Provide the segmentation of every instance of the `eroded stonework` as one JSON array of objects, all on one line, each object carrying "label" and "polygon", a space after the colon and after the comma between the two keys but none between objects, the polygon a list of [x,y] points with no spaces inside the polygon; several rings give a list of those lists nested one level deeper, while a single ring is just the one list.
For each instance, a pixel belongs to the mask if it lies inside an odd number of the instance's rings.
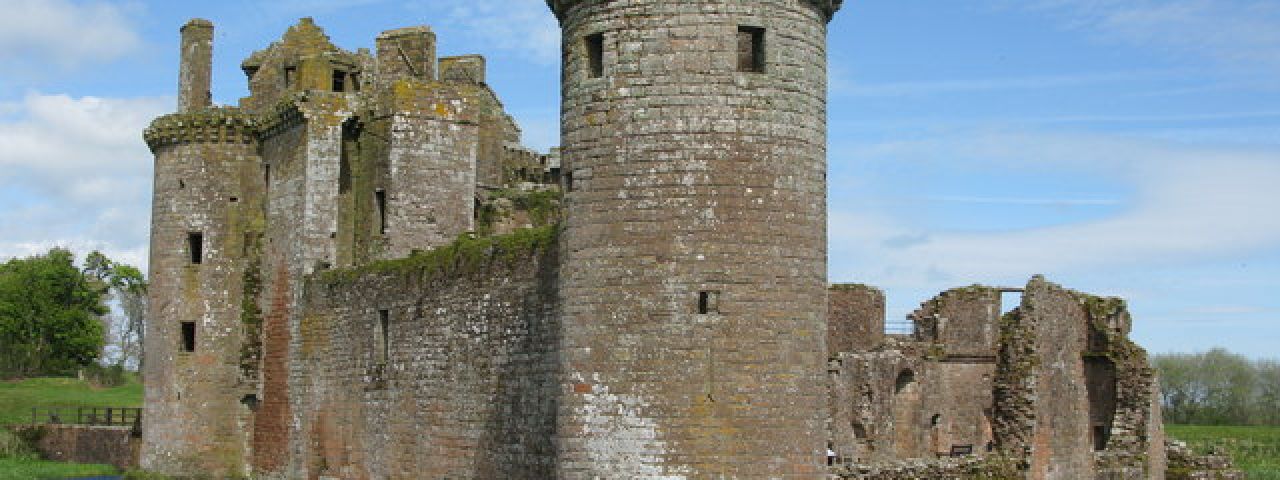
[{"label": "eroded stonework", "polygon": [[[483,56],[436,57],[436,35],[425,25],[380,33],[374,52],[341,50],[308,18],[241,63],[251,94],[234,107],[210,105],[213,24],[195,19],[183,28],[179,113],[158,118],[143,134],[156,159],[142,467],[166,473],[293,478],[589,479],[594,478],[1159,478],[1165,468],[1156,386],[1142,350],[1127,339],[1130,321],[1122,301],[1071,292],[1036,278],[1023,290],[973,286],[946,291],[911,314],[912,334],[885,334],[884,293],[870,286],[826,284],[826,25],[843,2],[832,0],[548,1],[563,30],[562,147],[543,154],[519,145],[520,130],[486,82]],[[1022,305],[1002,316],[1001,295],[1023,291]]]}]

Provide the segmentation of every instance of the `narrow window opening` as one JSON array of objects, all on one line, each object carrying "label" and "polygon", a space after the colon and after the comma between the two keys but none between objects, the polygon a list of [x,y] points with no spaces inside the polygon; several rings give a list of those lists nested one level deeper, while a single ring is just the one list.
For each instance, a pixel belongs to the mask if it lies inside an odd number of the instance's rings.
[{"label": "narrow window opening", "polygon": [[590,78],[598,78],[603,76],[603,58],[604,38],[602,33],[585,36],[585,43],[588,60],[588,67]]},{"label": "narrow window opening", "polygon": [[264,165],[264,174],[263,172],[264,188],[265,190],[269,191],[270,186],[271,182],[271,165]]},{"label": "narrow window opening", "polygon": [[342,131],[342,141],[340,155],[339,172],[338,181],[339,193],[344,194],[350,192],[352,185],[352,162],[359,154],[359,127],[357,123],[355,121],[344,123]]},{"label": "narrow window opening", "polygon": [[233,196],[228,198],[229,202],[233,203],[237,203],[238,201],[238,197]]},{"label": "narrow window opening", "polygon": [[286,88],[294,88],[296,81],[296,75],[297,71],[296,67],[285,67],[284,72],[284,79]]},{"label": "narrow window opening", "polygon": [[384,234],[387,232],[386,211],[386,195],[384,190],[379,189],[375,191],[375,205],[378,230],[378,234]]},{"label": "narrow window opening", "polygon": [[379,339],[378,354],[378,363],[383,366],[388,362],[389,354],[389,310],[379,310],[378,339]]},{"label": "narrow window opening", "polygon": [[203,236],[201,232],[188,232],[188,249],[190,256],[190,262],[193,264],[201,264],[203,255]]},{"label": "narrow window opening", "polygon": [[1110,432],[1108,427],[1104,425],[1095,425],[1093,428],[1094,451],[1105,451]]},{"label": "narrow window opening", "polygon": [[698,298],[698,314],[714,314],[719,313],[719,292],[715,291],[700,291]]},{"label": "narrow window opening", "polygon": [[178,183],[180,189],[184,189],[185,187],[185,181],[179,178]]},{"label": "narrow window opening", "polygon": [[196,326],[194,322],[181,322],[181,348],[183,352],[194,352],[196,347]]},{"label": "narrow window opening", "polygon": [[765,69],[765,29],[760,27],[740,26],[738,30],[738,70],[744,72],[763,73]]},{"label": "narrow window opening", "polygon": [[332,74],[332,90],[335,92],[345,92],[346,88],[346,72],[338,70],[334,70]]},{"label": "narrow window opening", "polygon": [[574,184],[573,171],[563,172],[564,184],[564,190],[567,192],[572,192],[574,189]]},{"label": "narrow window opening", "polygon": [[360,92],[361,87],[359,74],[353,72],[350,77],[350,81],[351,87],[353,92]]}]

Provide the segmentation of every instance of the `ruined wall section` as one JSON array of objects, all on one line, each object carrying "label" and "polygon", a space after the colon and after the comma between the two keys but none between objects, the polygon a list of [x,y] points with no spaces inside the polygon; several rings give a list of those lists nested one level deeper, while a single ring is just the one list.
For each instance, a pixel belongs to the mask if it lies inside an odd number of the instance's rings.
[{"label": "ruined wall section", "polygon": [[875,287],[859,284],[836,284],[830,286],[828,292],[828,313],[827,346],[829,355],[834,357],[841,352],[853,352],[866,351],[883,344],[885,333],[885,297],[883,291]]},{"label": "ruined wall section", "polygon": [[554,226],[497,237],[459,242],[400,260],[377,262],[358,269],[323,272],[309,280],[295,361],[307,367],[292,389],[301,450],[293,454],[289,477],[371,478],[542,479],[554,477],[555,449],[552,440],[558,396],[557,258]]},{"label": "ruined wall section", "polygon": [[256,239],[262,227],[262,192],[257,173],[260,165],[252,119],[236,109],[213,108],[159,117],[143,134],[155,157],[150,258],[149,318],[145,346],[148,358],[144,373],[147,384],[143,429],[147,433],[141,453],[142,467],[166,473],[207,472],[216,475],[237,475],[246,473],[248,431],[253,427],[248,408],[240,402],[243,394],[253,391],[254,385],[243,377],[241,365],[242,346],[252,332],[241,316],[245,274],[249,270]]},{"label": "ruined wall section", "polygon": [[1002,318],[1000,355],[995,390],[995,435],[998,448],[1012,455],[1024,455],[1027,479],[1106,478],[1163,478],[1165,461],[1160,444],[1163,440],[1156,397],[1158,388],[1144,352],[1127,338],[1130,319],[1121,299],[1097,297],[1067,290],[1037,276],[1027,285],[1021,305]]},{"label": "ruined wall section", "polygon": [[[827,11],[800,0],[671,2],[652,0],[622,0],[606,2],[552,1],[562,28],[562,141],[565,164],[570,169],[562,283],[566,349],[563,354],[565,396],[559,415],[562,478],[625,477],[729,477],[816,478],[825,475],[824,438],[826,339],[825,85]],[[739,71],[742,33],[761,42],[758,71]]]},{"label": "ruined wall section", "polygon": [[1001,290],[996,288],[975,285],[947,290],[938,296],[923,303],[920,308],[907,316],[914,323],[917,340],[941,345],[947,356],[960,358],[966,361],[993,360],[997,346],[999,318],[1001,313]]}]

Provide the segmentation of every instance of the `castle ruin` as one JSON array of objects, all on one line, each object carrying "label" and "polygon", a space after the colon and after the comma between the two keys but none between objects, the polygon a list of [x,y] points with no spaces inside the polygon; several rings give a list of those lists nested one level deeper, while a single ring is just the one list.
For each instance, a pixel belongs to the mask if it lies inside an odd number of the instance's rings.
[{"label": "castle ruin", "polygon": [[[1165,466],[1157,387],[1143,351],[1127,339],[1130,319],[1122,301],[1072,292],[1036,277],[1024,288],[966,287],[945,292],[911,315],[911,332],[885,335],[884,296],[871,286],[828,284],[826,268],[826,27],[841,0],[548,0],[563,30],[561,148],[545,154],[520,146],[520,130],[486,82],[484,57],[436,57],[436,37],[427,26],[392,30],[377,36],[375,52],[341,50],[308,18],[241,63],[251,92],[234,107],[211,105],[212,23],[194,19],[182,27],[178,112],[156,119],[143,135],[155,158],[142,467],[164,473],[293,478],[587,479],[592,478],[942,478],[1125,479],[1163,478]],[[1021,305],[1002,315],[1001,292],[1021,291]]]}]

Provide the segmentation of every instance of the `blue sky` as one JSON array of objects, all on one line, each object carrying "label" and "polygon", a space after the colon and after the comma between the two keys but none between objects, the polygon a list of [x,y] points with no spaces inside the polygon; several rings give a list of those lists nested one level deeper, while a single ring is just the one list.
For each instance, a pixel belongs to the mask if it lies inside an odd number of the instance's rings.
[{"label": "blue sky", "polygon": [[[1189,351],[1222,346],[1256,357],[1274,357],[1280,329],[1280,2],[1260,0],[849,0],[830,27],[830,151],[831,279],[881,285],[888,293],[891,322],[943,288],[970,284],[1019,285],[1036,272],[1074,289],[1128,297],[1135,319],[1135,337],[1154,352]],[[313,0],[189,2],[150,1],[0,0],[0,141],[0,257],[21,256],[62,244],[81,252],[94,248],[142,266],[146,255],[152,161],[139,132],[154,116],[173,110],[177,75],[177,28],[190,17],[206,17],[216,24],[214,101],[231,104],[246,93],[238,62],[304,16],[311,16],[344,48],[370,47],[378,31],[427,23],[438,33],[441,55],[480,53],[489,57],[489,81],[524,128],[526,144],[542,150],[558,143],[558,28],[541,0],[468,1]]]}]

